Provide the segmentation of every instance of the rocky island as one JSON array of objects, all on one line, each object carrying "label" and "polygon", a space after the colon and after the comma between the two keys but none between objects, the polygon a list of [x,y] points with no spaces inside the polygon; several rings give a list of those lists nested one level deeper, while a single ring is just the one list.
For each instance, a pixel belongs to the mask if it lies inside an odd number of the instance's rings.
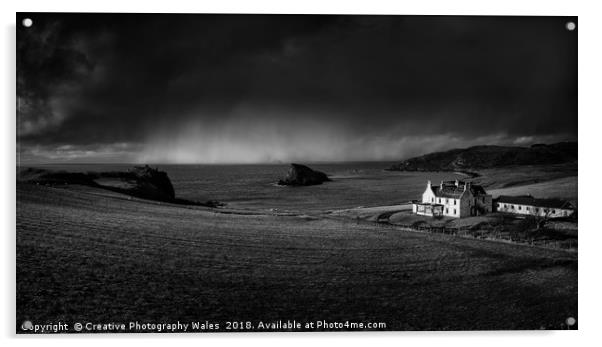
[{"label": "rocky island", "polygon": [[301,186],[318,185],[330,180],[326,174],[322,172],[314,170],[304,165],[292,163],[287,174],[285,178],[279,180],[278,185],[295,186]]}]

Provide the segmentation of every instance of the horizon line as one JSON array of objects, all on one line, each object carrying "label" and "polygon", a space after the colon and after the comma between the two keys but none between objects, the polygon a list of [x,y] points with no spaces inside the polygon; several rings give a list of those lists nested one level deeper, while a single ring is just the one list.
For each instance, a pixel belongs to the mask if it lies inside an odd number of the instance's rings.
[{"label": "horizon line", "polygon": [[166,162],[65,162],[61,161],[53,162],[30,162],[18,164],[15,166],[48,165],[127,165],[142,166],[147,165],[151,166],[156,165],[199,165],[208,166],[231,165],[280,165],[303,164],[334,164],[357,163],[393,163],[403,161],[403,159],[397,160],[367,160],[331,161],[304,161],[304,160],[280,162],[257,162],[253,163],[245,162],[234,162],[212,163],[190,163],[182,162],[184,163]]}]

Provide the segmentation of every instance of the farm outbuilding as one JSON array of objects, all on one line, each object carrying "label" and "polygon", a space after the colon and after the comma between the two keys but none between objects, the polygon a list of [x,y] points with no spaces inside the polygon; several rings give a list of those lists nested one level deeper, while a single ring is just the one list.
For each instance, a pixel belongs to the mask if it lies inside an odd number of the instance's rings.
[{"label": "farm outbuilding", "polygon": [[525,215],[539,216],[541,217],[556,218],[569,217],[575,212],[575,208],[570,202],[559,199],[538,199],[528,195],[522,196],[501,196],[496,199],[494,205],[497,211],[501,212]]}]

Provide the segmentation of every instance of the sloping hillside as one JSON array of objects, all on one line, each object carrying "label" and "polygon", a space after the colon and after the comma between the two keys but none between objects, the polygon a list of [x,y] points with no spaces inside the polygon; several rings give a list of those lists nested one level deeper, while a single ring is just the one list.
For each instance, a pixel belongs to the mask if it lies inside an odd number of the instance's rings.
[{"label": "sloping hillside", "polygon": [[320,321],[384,322],[387,330],[439,330],[558,329],[567,317],[577,317],[577,253],[473,239],[451,238],[447,235],[384,230],[374,224],[330,218],[309,219],[302,216],[249,215],[218,213],[203,207],[188,207],[104,194],[107,190],[86,186],[60,188],[18,183],[16,218],[16,331],[21,334],[20,323],[33,317],[40,322],[86,322],[188,322],[202,320],[219,323],[219,332],[227,332],[226,321],[250,321],[257,328],[257,322],[293,319],[303,322]]},{"label": "sloping hillside", "polygon": [[476,146],[464,149],[455,149],[444,152],[437,152],[408,159],[390,167],[389,170],[398,171],[470,171],[520,165],[547,165],[577,162],[577,142],[563,142],[549,145],[539,144],[528,147],[498,146]]}]

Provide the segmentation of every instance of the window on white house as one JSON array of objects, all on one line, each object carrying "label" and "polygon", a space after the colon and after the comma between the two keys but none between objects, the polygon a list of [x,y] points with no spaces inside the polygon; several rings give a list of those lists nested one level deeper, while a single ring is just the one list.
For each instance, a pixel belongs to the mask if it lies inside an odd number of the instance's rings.
[{"label": "window on white house", "polygon": [[521,210],[523,208],[520,206],[518,206],[518,210]]},{"label": "window on white house", "polygon": [[454,201],[454,205],[457,205],[457,200],[456,199],[452,200]]},{"label": "window on white house", "polygon": [[453,211],[454,216],[456,213],[457,215],[457,211],[455,208]]},{"label": "window on white house", "polygon": [[446,214],[448,214],[448,208],[446,208],[445,211]]}]

